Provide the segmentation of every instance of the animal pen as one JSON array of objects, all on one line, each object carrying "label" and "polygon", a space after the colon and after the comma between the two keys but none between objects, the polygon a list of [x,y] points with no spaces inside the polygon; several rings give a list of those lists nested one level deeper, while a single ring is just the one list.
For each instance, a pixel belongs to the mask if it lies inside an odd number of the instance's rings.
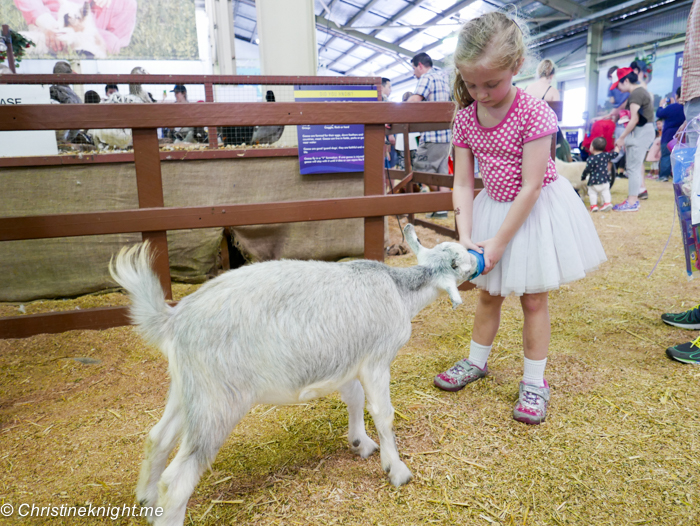
[{"label": "animal pen", "polygon": [[[274,102],[221,103],[214,100],[239,97],[253,99],[258,86],[277,92],[277,100],[291,99],[291,86],[321,82],[325,85],[379,85],[380,79],[370,78],[260,77],[224,77],[133,75],[13,75],[0,78],[1,83],[23,85],[61,83],[104,85],[108,83],[161,85],[184,84],[199,89],[210,103],[201,104],[55,105],[28,105],[6,106],[0,118],[0,130],[35,130],[129,128],[133,130],[133,153],[102,153],[86,152],[48,157],[0,158],[6,176],[22,184],[20,177],[29,170],[43,170],[41,181],[33,184],[51,188],[50,173],[71,167],[81,166],[87,180],[90,167],[108,164],[125,168],[133,163],[139,209],[93,210],[89,212],[24,215],[5,205],[5,210],[15,217],[0,217],[0,241],[21,243],[30,240],[140,233],[157,247],[156,268],[168,298],[172,298],[167,231],[187,229],[223,228],[356,218],[363,218],[363,253],[366,258],[384,260],[384,216],[434,211],[450,207],[450,193],[386,195],[386,181],[383,166],[385,123],[393,123],[407,135],[408,129],[417,130],[448,126],[454,107],[449,103],[411,105],[392,103]],[[360,196],[247,204],[221,204],[190,207],[165,206],[161,166],[168,168],[179,163],[187,178],[187,162],[198,162],[205,171],[209,163],[241,163],[251,159],[288,159],[296,166],[297,147],[252,148],[239,144],[232,149],[218,146],[216,127],[292,126],[305,124],[364,124],[365,166],[361,187],[355,184],[353,191],[360,190]],[[77,329],[98,329],[127,324],[126,311],[122,306],[48,315],[10,317],[0,320],[0,336],[12,338]],[[209,142],[203,149],[159,149],[157,128],[180,126],[208,127]],[[451,186],[451,177],[411,172],[409,163],[399,186],[404,187],[409,180]],[[330,175],[316,174],[312,178],[339,179],[347,174]],[[6,256],[16,245],[4,244]],[[8,169],[19,170],[10,176]],[[274,185],[274,177],[267,182]]]}]

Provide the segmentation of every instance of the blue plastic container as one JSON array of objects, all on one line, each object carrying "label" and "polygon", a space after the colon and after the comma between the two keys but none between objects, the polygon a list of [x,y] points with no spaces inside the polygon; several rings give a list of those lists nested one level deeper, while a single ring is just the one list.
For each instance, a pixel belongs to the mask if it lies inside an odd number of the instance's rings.
[{"label": "blue plastic container", "polygon": [[480,275],[483,271],[485,267],[485,262],[483,254],[469,248],[468,252],[474,255],[477,259],[477,269],[474,274],[473,273],[467,280],[472,280]]}]

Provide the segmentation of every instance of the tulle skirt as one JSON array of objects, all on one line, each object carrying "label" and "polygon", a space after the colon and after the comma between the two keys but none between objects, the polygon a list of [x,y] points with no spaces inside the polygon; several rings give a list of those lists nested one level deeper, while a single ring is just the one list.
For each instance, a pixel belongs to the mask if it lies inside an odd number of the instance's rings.
[{"label": "tulle skirt", "polygon": [[[568,180],[560,176],[542,190],[538,199],[526,220],[507,246],[502,258],[486,276],[480,276],[471,281],[480,289],[485,290],[492,295],[506,296],[512,293],[518,295],[543,292],[556,289],[562,284],[580,279],[607,260],[606,256],[588,211]],[[492,199],[483,191],[474,199],[472,241],[477,242],[492,238],[500,228],[513,202],[500,202]]]}]

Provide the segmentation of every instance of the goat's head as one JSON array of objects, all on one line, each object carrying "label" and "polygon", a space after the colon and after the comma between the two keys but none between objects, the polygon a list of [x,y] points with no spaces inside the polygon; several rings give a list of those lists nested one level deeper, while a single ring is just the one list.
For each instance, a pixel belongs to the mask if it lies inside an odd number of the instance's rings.
[{"label": "goat's head", "polygon": [[439,287],[446,291],[454,308],[462,303],[457,287],[477,273],[479,268],[477,258],[459,243],[451,242],[443,242],[430,249],[421,245],[412,224],[408,224],[404,229],[404,234],[411,250],[415,253],[419,264],[435,269]]}]

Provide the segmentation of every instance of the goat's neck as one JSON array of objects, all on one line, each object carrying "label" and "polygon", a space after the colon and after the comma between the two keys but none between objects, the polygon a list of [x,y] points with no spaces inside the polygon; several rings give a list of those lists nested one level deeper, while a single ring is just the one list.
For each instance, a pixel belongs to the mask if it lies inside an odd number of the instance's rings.
[{"label": "goat's neck", "polygon": [[405,302],[406,306],[411,318],[418,314],[422,309],[437,298],[441,291],[438,287],[438,279],[433,270],[428,267],[418,265],[413,267],[401,269],[394,269],[397,271],[396,280]]}]

